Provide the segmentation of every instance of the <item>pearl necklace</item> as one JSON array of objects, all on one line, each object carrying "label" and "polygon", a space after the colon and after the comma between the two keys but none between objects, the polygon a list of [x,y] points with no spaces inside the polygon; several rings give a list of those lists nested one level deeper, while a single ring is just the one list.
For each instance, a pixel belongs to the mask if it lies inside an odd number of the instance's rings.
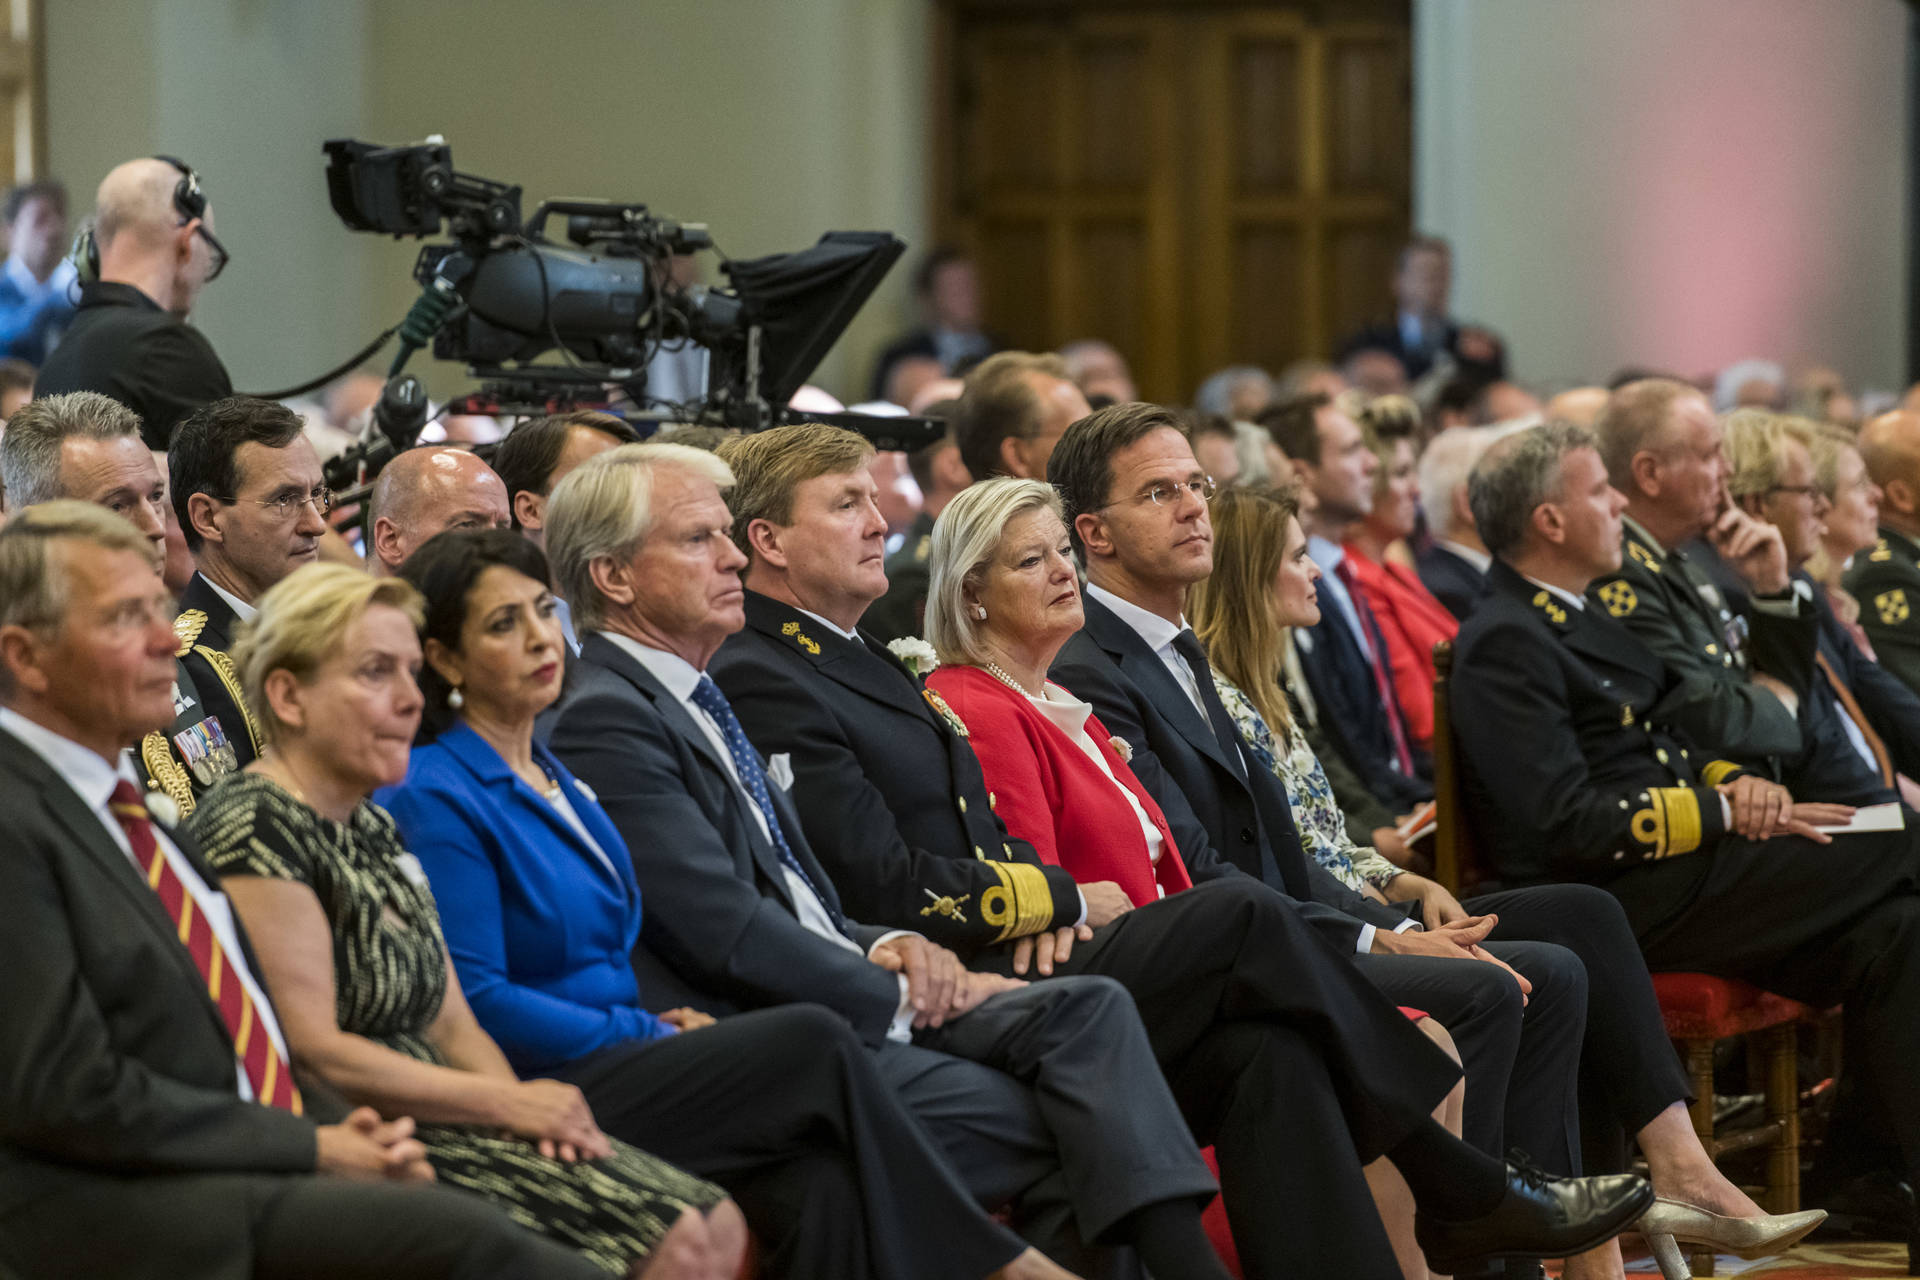
[{"label": "pearl necklace", "polygon": [[1035,697],[1023,686],[995,662],[989,661],[982,668],[986,673],[1018,692],[1027,697]]}]

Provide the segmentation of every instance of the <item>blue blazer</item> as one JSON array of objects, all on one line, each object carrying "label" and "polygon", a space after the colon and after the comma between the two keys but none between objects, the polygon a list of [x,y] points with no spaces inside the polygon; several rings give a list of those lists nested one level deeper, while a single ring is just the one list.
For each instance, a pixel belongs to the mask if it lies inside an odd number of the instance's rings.
[{"label": "blue blazer", "polygon": [[522,1075],[545,1072],[620,1042],[672,1034],[672,1029],[642,1008],[630,956],[642,925],[641,898],[628,848],[592,793],[537,741],[534,756],[561,784],[571,805],[613,865],[611,871],[551,803],[515,774],[497,752],[470,728],[457,724],[430,745],[413,750],[404,783],[376,793],[375,800],[392,814],[408,850],[421,862],[436,896],[447,944],[467,1000],[479,1021]]}]

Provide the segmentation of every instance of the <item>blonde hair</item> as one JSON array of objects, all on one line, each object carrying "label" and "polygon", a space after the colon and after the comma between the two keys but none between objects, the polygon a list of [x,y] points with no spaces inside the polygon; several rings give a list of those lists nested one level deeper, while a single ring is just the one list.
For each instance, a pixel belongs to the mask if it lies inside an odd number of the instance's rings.
[{"label": "blonde hair", "polygon": [[757,518],[782,526],[792,523],[795,492],[801,484],[821,476],[844,474],[862,470],[875,453],[874,447],[855,432],[825,424],[799,423],[721,441],[715,452],[732,470],[736,481],[726,498],[735,522],[732,536],[738,547],[752,557],[746,528]]},{"label": "blonde hair", "polygon": [[654,472],[659,468],[677,467],[713,482],[723,493],[734,484],[734,474],[726,463],[712,453],[683,444],[649,443],[623,445],[595,456],[569,473],[552,491],[546,514],[546,547],[560,594],[569,604],[578,633],[599,627],[605,619],[605,602],[591,576],[592,564],[599,559],[626,560],[636,554],[653,527],[652,497]]},{"label": "blonde hair", "polygon": [[1001,542],[1008,524],[1023,513],[1044,508],[1064,520],[1060,498],[1052,486],[1040,481],[1001,476],[971,485],[948,504],[934,525],[929,558],[930,576],[925,616],[926,637],[942,663],[980,665],[989,659],[981,640],[981,623],[967,612],[965,587],[978,584]]},{"label": "blonde hair", "polygon": [[264,689],[268,675],[282,669],[304,682],[340,647],[349,628],[373,606],[389,606],[404,612],[417,632],[424,624],[424,600],[410,583],[398,577],[377,577],[343,564],[315,563],[296,570],[259,597],[256,616],[241,626],[231,654],[245,695],[264,737],[270,738],[275,722]]},{"label": "blonde hair", "polygon": [[1213,573],[1189,589],[1185,612],[1196,635],[1206,647],[1211,667],[1241,689],[1280,742],[1289,741],[1294,728],[1286,694],[1279,682],[1289,631],[1279,623],[1274,605],[1274,583],[1284,555],[1289,524],[1298,514],[1298,488],[1290,485],[1279,489],[1222,490],[1209,506],[1215,536]]},{"label": "blonde hair", "polygon": [[[63,552],[55,544],[74,542],[107,550],[133,552],[143,556],[157,573],[162,560],[152,541],[127,520],[100,505],[74,500],[55,500],[20,509],[0,530],[0,627],[18,626],[37,631],[57,629],[67,610],[70,582]],[[11,692],[12,678],[4,666],[0,666],[0,696]]]},{"label": "blonde hair", "polygon": [[1811,456],[1815,433],[1800,421],[1764,409],[1744,408],[1728,413],[1723,420],[1725,447],[1731,471],[1727,487],[1733,498],[1763,495],[1777,484],[1785,470],[1788,444],[1795,441],[1807,447]]}]

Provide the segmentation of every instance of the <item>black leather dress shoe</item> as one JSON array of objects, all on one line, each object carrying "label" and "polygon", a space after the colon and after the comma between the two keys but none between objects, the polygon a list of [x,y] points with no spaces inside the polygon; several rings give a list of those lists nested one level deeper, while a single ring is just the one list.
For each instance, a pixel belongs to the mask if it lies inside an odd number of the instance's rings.
[{"label": "black leather dress shoe", "polygon": [[1419,1210],[1415,1220],[1416,1238],[1433,1270],[1447,1274],[1477,1259],[1560,1258],[1597,1247],[1630,1225],[1651,1205],[1655,1194],[1646,1179],[1627,1174],[1577,1178],[1556,1178],[1538,1169],[1517,1152],[1510,1154],[1506,1190],[1499,1204],[1489,1213],[1466,1221],[1448,1221]]}]

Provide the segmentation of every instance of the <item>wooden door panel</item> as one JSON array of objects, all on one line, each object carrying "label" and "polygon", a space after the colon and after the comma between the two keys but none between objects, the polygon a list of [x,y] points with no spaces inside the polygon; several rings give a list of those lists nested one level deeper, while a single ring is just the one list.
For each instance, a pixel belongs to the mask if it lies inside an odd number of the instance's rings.
[{"label": "wooden door panel", "polygon": [[1044,6],[992,0],[942,0],[936,226],[978,255],[992,329],[1028,349],[1050,349],[1079,336],[1105,337],[1126,355],[1145,396],[1184,401],[1203,376],[1228,363],[1253,362],[1275,369],[1303,356],[1321,353],[1380,308],[1393,252],[1406,234],[1410,201],[1409,0],[1271,0],[1267,3],[1053,0]]}]

